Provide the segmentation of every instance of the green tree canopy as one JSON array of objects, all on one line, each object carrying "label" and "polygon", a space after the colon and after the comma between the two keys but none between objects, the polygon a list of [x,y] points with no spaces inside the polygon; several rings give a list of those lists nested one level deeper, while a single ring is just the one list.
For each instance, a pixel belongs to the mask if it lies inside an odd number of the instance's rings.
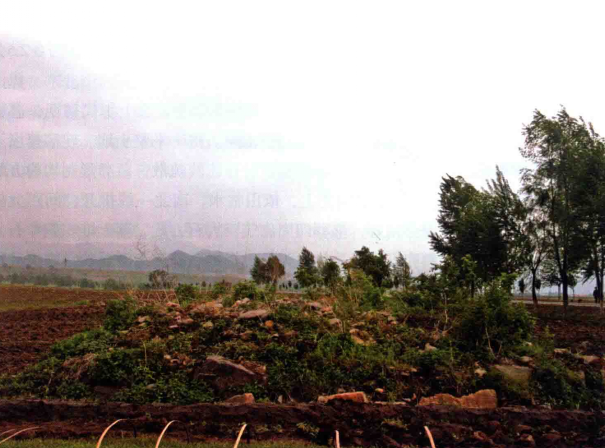
[{"label": "green tree canopy", "polygon": [[367,276],[371,278],[373,282],[376,286],[383,286],[384,281],[390,279],[391,273],[391,264],[387,256],[381,248],[377,254],[374,254],[368,247],[364,246],[360,250],[356,251],[354,257],[343,265],[348,272],[351,269],[358,269],[364,272]]},{"label": "green tree canopy", "polygon": [[315,262],[315,258],[313,253],[304,246],[299,256],[299,265],[294,275],[301,287],[308,287],[317,284],[320,279],[319,272]]}]

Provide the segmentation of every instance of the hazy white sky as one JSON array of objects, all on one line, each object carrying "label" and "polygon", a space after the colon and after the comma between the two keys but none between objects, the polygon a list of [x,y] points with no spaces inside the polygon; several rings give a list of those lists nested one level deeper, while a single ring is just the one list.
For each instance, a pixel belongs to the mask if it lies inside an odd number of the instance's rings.
[{"label": "hazy white sky", "polygon": [[[4,229],[2,244],[20,254],[60,243],[85,242],[130,247],[141,232],[159,241],[167,250],[201,248],[237,251],[278,251],[297,254],[304,243],[313,251],[345,258],[362,245],[411,254],[418,271],[430,261],[427,232],[435,230],[439,184],[443,174],[461,175],[479,187],[494,175],[496,163],[515,186],[524,163],[517,150],[523,143],[522,125],[530,121],[534,108],[552,116],[564,104],[572,115],[581,115],[605,133],[605,98],[602,50],[605,36],[603,3],[542,1],[294,2],[246,2],[6,2],[0,16],[0,129],[2,163],[58,162],[64,171],[28,176],[0,172]],[[72,143],[32,143],[31,134],[71,135]],[[25,135],[25,143],[10,144],[13,135]],[[21,104],[26,112],[16,113],[14,104]],[[76,104],[66,110],[55,104]]]}]

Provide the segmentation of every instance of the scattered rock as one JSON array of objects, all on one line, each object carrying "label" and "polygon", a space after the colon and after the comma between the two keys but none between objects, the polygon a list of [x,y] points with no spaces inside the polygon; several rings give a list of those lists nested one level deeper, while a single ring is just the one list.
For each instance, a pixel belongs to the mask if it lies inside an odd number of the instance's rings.
[{"label": "scattered rock", "polygon": [[571,353],[569,349],[559,348],[555,348],[554,350],[554,354],[558,355],[562,355],[569,354]]},{"label": "scattered rock", "polygon": [[577,355],[576,358],[578,359],[582,359],[585,364],[589,365],[598,364],[602,362],[600,357],[591,355]]},{"label": "scattered rock", "polygon": [[243,365],[234,362],[220,356],[209,356],[203,364],[194,373],[194,380],[203,379],[207,381],[220,391],[226,390],[228,388],[242,386],[256,382],[264,384],[267,380],[266,374],[251,370]]},{"label": "scattered rock", "polygon": [[533,358],[532,358],[528,356],[522,356],[519,360],[520,363],[526,366],[533,364]]},{"label": "scattered rock", "polygon": [[173,330],[177,330],[179,329],[179,325],[174,324],[176,325],[171,325],[170,324],[169,329]]},{"label": "scattered rock", "polygon": [[248,330],[240,334],[240,336],[241,340],[246,341],[247,341],[251,340],[254,335],[254,332],[250,330]]},{"label": "scattered rock", "polygon": [[342,328],[342,323],[340,319],[336,318],[331,318],[328,323],[332,327]]},{"label": "scattered rock", "polygon": [[481,378],[488,373],[487,372],[484,368],[477,368],[474,372],[475,374]]},{"label": "scattered rock", "polygon": [[341,393],[333,395],[327,396],[320,396],[317,401],[320,403],[327,403],[333,400],[339,400],[350,401],[354,402],[365,403],[369,402],[368,398],[364,392],[352,392],[348,393]]},{"label": "scattered rock", "polygon": [[274,322],[271,320],[267,320],[264,325],[268,330],[272,330],[274,327]]},{"label": "scattered rock", "polygon": [[367,341],[365,341],[358,336],[356,335],[351,335],[351,338],[353,342],[359,345],[367,346],[371,345],[371,343]]},{"label": "scattered rock", "polygon": [[482,442],[486,442],[490,440],[489,439],[488,436],[484,433],[480,431],[476,431],[474,432],[473,433],[473,437],[474,439]]},{"label": "scattered rock", "polygon": [[316,310],[320,310],[324,307],[318,302],[311,302],[307,304],[311,309]]},{"label": "scattered rock", "polygon": [[245,393],[243,394],[234,396],[226,400],[225,399],[225,403],[234,404],[253,404],[255,403],[255,399],[252,393]]},{"label": "scattered rock", "polygon": [[437,348],[426,342],[424,350],[426,352],[431,352],[439,349],[437,349]]},{"label": "scattered rock", "polygon": [[239,319],[252,319],[256,318],[263,319],[269,316],[272,313],[268,310],[264,309],[256,309],[258,310],[253,310],[242,313],[239,315]]},{"label": "scattered rock", "polygon": [[181,320],[181,324],[187,326],[192,325],[194,322],[195,321],[191,318],[187,317]]},{"label": "scattered rock", "polygon": [[520,383],[528,386],[531,377],[532,369],[528,367],[511,365],[497,365],[493,367],[499,372],[506,378]]},{"label": "scattered rock", "polygon": [[526,425],[520,425],[522,424],[518,425],[517,424],[516,431],[517,433],[522,434],[526,433],[530,433],[532,432],[532,428]]},{"label": "scattered rock", "polygon": [[179,309],[180,307],[181,306],[177,303],[173,302],[167,302],[166,305],[167,308],[172,309]]},{"label": "scattered rock", "polygon": [[486,409],[493,409],[497,408],[497,396],[495,390],[489,389],[485,389],[472,394],[458,398],[448,394],[438,394],[432,397],[425,397],[420,400],[419,406],[436,405],[451,405],[465,408]]},{"label": "scattered rock", "polygon": [[151,320],[149,316],[139,316],[137,320],[138,323],[142,323],[149,322]]},{"label": "scattered rock", "polygon": [[532,447],[536,445],[535,441],[532,435],[530,434],[522,434],[519,440],[522,446]]},{"label": "scattered rock", "polygon": [[207,321],[201,326],[205,329],[213,329],[214,327],[214,325],[212,321]]},{"label": "scattered rock", "polygon": [[239,300],[234,303],[234,306],[242,306],[247,304],[252,301],[248,298],[244,298],[244,299]]}]

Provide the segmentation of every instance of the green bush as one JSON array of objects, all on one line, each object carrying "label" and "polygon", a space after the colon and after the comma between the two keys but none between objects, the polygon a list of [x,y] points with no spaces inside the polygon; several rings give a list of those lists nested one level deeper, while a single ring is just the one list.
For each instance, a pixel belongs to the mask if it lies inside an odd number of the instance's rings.
[{"label": "green bush", "polygon": [[464,302],[457,304],[457,311],[461,317],[455,329],[454,335],[460,347],[465,350],[477,352],[489,357],[512,351],[516,346],[530,338],[535,320],[523,305],[511,303],[512,295],[507,287],[508,279],[502,278],[492,282],[487,288],[485,293],[473,299],[469,298]]},{"label": "green bush", "polygon": [[89,353],[97,353],[106,351],[109,346],[113,342],[114,336],[105,329],[94,329],[96,330],[85,331],[62,341],[55,343],[51,348],[51,355],[59,359],[65,360],[72,357],[82,356]]},{"label": "green bush", "polygon": [[230,284],[227,283],[223,281],[224,282],[219,282],[214,284],[212,287],[211,294],[212,299],[216,299],[221,296],[229,293],[231,288]]},{"label": "green bush", "polygon": [[236,284],[233,289],[233,300],[235,301],[247,298],[254,300],[259,298],[259,291],[255,282],[253,281],[243,281]]},{"label": "green bush", "polygon": [[112,300],[107,303],[105,314],[104,328],[111,332],[115,332],[128,329],[134,323],[136,316],[136,302],[131,298],[129,297],[125,299]]},{"label": "green bush", "polygon": [[195,300],[197,296],[197,289],[194,285],[190,284],[179,284],[175,290],[175,293],[179,302],[182,306],[186,306],[189,303]]}]

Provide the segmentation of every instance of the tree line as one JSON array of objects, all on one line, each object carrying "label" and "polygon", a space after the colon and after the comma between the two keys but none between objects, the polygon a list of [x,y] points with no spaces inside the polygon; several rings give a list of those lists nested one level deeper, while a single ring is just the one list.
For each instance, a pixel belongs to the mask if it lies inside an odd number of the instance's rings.
[{"label": "tree line", "polygon": [[[399,253],[394,264],[390,261],[382,249],[376,254],[364,246],[359,250],[354,252],[354,256],[342,264],[342,269],[338,262],[330,257],[326,258],[319,256],[316,262],[315,255],[307,247],[303,247],[299,257],[299,265],[293,276],[297,282],[294,286],[304,288],[324,286],[333,290],[340,284],[344,282],[350,282],[351,270],[361,270],[372,282],[376,287],[390,288],[409,285],[412,278],[412,271],[405,256]],[[285,275],[285,270],[277,256],[271,255],[267,261],[256,256],[250,273],[253,280],[258,284],[267,284],[276,285],[280,278]],[[287,286],[291,287],[293,282],[289,281]]]},{"label": "tree line", "polygon": [[567,311],[569,300],[569,288],[575,286],[579,280],[586,282],[593,278],[596,282],[595,298],[603,304],[603,281],[605,264],[605,140],[597,134],[592,125],[581,118],[573,118],[563,107],[554,117],[548,117],[536,110],[531,123],[523,127],[524,145],[519,152],[531,165],[521,171],[521,189],[516,193],[497,166],[495,179],[488,180],[486,188],[478,189],[461,177],[444,176],[440,187],[438,224],[439,232],[430,232],[429,241],[432,249],[442,256],[443,263],[457,267],[459,280],[469,285],[472,292],[504,273],[520,275],[519,288],[524,289],[528,278],[534,304],[538,304],[536,291],[541,285],[558,286],[562,289],[563,305]]}]

